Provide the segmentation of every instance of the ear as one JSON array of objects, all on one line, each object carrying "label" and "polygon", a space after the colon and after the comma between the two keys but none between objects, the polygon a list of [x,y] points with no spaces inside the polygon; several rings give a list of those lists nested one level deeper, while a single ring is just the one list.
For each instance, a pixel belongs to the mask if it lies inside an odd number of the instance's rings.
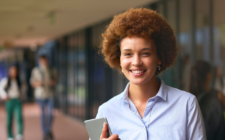
[{"label": "ear", "polygon": [[160,61],[159,57],[157,63],[160,64],[161,64],[161,59]]}]

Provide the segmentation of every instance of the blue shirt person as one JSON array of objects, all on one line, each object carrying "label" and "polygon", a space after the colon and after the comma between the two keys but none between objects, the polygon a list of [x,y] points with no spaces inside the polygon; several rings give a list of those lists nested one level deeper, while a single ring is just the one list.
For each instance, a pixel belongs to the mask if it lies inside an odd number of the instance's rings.
[{"label": "blue shirt person", "polygon": [[136,9],[130,9],[123,13],[115,16],[103,35],[102,52],[106,61],[111,67],[119,70],[130,81],[126,88],[122,93],[100,106],[98,111],[97,118],[106,117],[107,119],[113,135],[107,138],[106,134],[108,129],[105,123],[99,140],[183,140],[206,140],[205,132],[200,110],[195,96],[183,91],[168,86],[156,76],[160,73],[172,65],[176,58],[177,50],[175,36],[172,29],[165,19],[155,12],[155,11],[143,8],[138,8]]}]

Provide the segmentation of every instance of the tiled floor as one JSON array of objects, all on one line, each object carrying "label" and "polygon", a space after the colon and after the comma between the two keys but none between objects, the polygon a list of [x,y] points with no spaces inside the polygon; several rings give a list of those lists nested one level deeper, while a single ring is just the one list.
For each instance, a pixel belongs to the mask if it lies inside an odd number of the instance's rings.
[{"label": "tiled floor", "polygon": [[[56,111],[54,111],[55,116],[54,120],[53,129],[53,133],[55,137],[55,140],[88,140],[88,135],[86,130],[82,122],[79,121],[71,118],[60,113]],[[42,140],[42,133],[40,123],[40,112],[39,107],[35,104],[25,104],[23,105],[24,125],[24,140]],[[2,104],[0,107],[0,140],[6,140],[6,132],[5,125],[6,127],[5,120],[6,119],[4,107]]]}]

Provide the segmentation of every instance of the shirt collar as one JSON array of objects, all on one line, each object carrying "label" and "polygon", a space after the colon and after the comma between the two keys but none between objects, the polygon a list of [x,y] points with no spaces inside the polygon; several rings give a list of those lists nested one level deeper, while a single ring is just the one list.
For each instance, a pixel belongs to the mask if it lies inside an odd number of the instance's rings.
[{"label": "shirt collar", "polygon": [[[160,83],[160,87],[158,92],[155,97],[159,97],[165,101],[167,101],[167,94],[168,92],[167,87],[164,82],[164,81],[157,77],[157,79]],[[128,96],[128,90],[130,85],[130,81],[125,88],[122,94],[121,99],[122,99],[126,102],[128,102],[129,97]]]}]

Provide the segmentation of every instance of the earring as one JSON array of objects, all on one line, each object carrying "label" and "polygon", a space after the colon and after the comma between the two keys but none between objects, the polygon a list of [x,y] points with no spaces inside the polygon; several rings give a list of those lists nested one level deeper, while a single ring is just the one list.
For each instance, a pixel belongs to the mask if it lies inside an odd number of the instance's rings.
[{"label": "earring", "polygon": [[162,70],[161,69],[161,66],[160,65],[156,66],[158,67],[158,71]]},{"label": "earring", "polygon": [[121,69],[122,74],[123,72],[123,70]]}]

